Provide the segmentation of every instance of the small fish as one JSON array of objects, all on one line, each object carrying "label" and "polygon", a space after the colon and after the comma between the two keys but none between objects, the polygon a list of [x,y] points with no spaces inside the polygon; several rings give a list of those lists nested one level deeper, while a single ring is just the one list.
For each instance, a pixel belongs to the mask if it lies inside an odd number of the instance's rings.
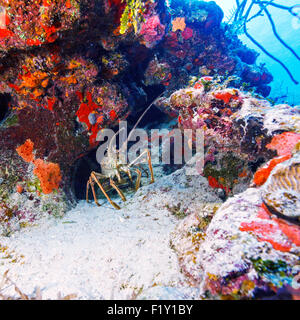
[{"label": "small fish", "polygon": [[92,114],[91,112],[88,116],[88,119],[91,125],[95,125],[97,121],[96,114],[92,112]]}]

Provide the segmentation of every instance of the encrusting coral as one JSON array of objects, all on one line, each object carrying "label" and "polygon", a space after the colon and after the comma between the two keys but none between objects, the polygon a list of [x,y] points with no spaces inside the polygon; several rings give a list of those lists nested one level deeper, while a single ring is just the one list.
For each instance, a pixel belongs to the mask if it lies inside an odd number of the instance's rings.
[{"label": "encrusting coral", "polygon": [[255,173],[253,181],[257,186],[261,186],[266,182],[272,171],[277,165],[285,161],[290,159],[292,156],[292,152],[295,147],[300,140],[300,134],[293,132],[284,132],[284,133],[277,135],[273,137],[271,143],[267,144],[266,147],[271,150],[276,150],[278,157],[274,158],[268,162],[265,166],[261,168]]},{"label": "encrusting coral", "polygon": [[13,48],[23,49],[29,47],[33,47],[48,43],[52,43],[59,38],[59,35],[64,31],[72,28],[72,26],[76,20],[80,17],[80,12],[79,1],[75,0],[42,0],[25,2],[17,0],[11,1],[1,0],[0,5],[5,15],[6,24],[4,29],[1,30],[0,35],[0,46],[6,50],[9,50]]}]

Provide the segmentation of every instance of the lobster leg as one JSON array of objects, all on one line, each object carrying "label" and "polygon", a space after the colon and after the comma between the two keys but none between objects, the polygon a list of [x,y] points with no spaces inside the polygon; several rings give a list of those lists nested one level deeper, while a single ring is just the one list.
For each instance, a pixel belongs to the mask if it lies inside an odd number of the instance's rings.
[{"label": "lobster leg", "polygon": [[89,187],[91,187],[95,203],[98,205],[96,206],[101,206],[98,201],[96,195],[94,187],[94,182],[91,177],[90,177],[87,183],[86,198],[87,202],[89,202],[89,198],[88,194],[89,190]]},{"label": "lobster leg", "polygon": [[126,198],[123,193],[116,185],[112,179],[110,179],[110,184],[118,193],[121,198],[125,203],[126,199]]},{"label": "lobster leg", "polygon": [[132,183],[133,183],[132,176],[129,168],[126,172],[131,182]]},{"label": "lobster leg", "polygon": [[136,167],[137,167],[142,171],[143,171],[144,174],[145,172],[146,177],[149,178],[149,174],[148,174],[147,170],[146,170],[139,164],[137,164]]},{"label": "lobster leg", "polygon": [[[91,177],[91,175],[87,183],[86,190],[86,200],[89,204],[89,187],[91,187],[94,199],[97,205],[100,206],[100,204],[98,203],[94,187],[93,188],[94,184],[94,183]],[[95,174],[95,176],[96,176],[100,177],[105,178],[105,176],[101,174],[96,172],[91,172]]]},{"label": "lobster leg", "polygon": [[91,187],[94,199],[97,206],[101,206],[99,203],[97,198],[96,195],[94,187],[94,183],[92,180],[91,185]]},{"label": "lobster leg", "polygon": [[155,180],[154,179],[153,169],[151,159],[151,155],[149,149],[145,149],[145,151],[141,153],[138,157],[129,164],[129,167],[133,166],[134,164],[146,154],[147,154],[147,159],[150,172],[151,176],[151,180],[150,183],[154,183]]},{"label": "lobster leg", "polygon": [[134,170],[137,174],[138,175],[137,177],[135,189],[136,191],[140,188],[140,184],[142,172],[138,169],[136,167]]},{"label": "lobster leg", "polygon": [[101,190],[102,192],[110,203],[114,208],[119,210],[120,209],[121,209],[116,203],[112,201],[106,192],[101,184],[98,180],[96,176],[95,172],[92,172],[91,174],[91,178],[94,179],[94,180],[97,184]]},{"label": "lobster leg", "polygon": [[151,180],[150,183],[154,183],[154,177],[152,163],[151,159],[151,155],[149,149],[146,149],[148,161],[148,164],[151,176]]}]

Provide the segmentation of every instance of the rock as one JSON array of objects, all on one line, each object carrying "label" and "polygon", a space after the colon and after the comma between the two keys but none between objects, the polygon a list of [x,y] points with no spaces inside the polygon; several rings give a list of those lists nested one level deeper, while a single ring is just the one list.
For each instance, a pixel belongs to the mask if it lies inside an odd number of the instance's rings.
[{"label": "rock", "polygon": [[[46,196],[27,190],[25,186],[22,195],[32,203],[63,201],[62,208],[69,208],[76,200],[72,190],[72,180],[78,160],[93,151],[98,146],[97,135],[102,129],[115,127],[120,120],[128,119],[134,122],[139,113],[163,90],[170,92],[188,85],[189,76],[198,76],[199,72],[213,76],[217,73],[224,75],[238,72],[236,54],[229,44],[233,41],[232,35],[228,36],[221,26],[224,12],[213,2],[198,1],[184,7],[186,14],[181,27],[173,33],[171,26],[173,17],[169,13],[168,3],[161,0],[153,2],[141,1],[136,8],[131,2],[98,0],[46,1],[38,0],[33,3],[11,0],[0,3],[3,7],[2,17],[6,23],[5,28],[0,29],[0,97],[5,106],[0,127],[1,168],[8,168],[2,173],[4,181],[0,199],[9,209],[5,209],[9,217],[22,209],[22,201],[18,201],[18,211],[12,204],[16,184],[24,179],[26,184],[36,184],[33,165],[25,162],[18,156],[16,149],[28,139],[32,140],[36,158],[59,167],[62,172],[58,198],[53,194]],[[171,1],[171,8],[180,19],[182,1]],[[228,186],[218,180],[219,189],[228,190]],[[229,124],[222,121],[223,132]],[[212,152],[208,157],[213,160],[214,156]],[[172,111],[169,115],[173,116],[177,113]],[[210,179],[211,185],[216,181]],[[228,165],[233,163],[231,158]]]},{"label": "rock", "polygon": [[257,88],[256,92],[260,94],[264,97],[268,97],[269,96],[271,92],[271,88],[270,86],[262,85],[261,86]]},{"label": "rock", "polygon": [[[194,237],[188,235],[199,222],[189,215],[177,228],[171,240],[179,256],[179,260],[186,275],[196,284],[200,285],[203,297],[228,299],[255,298],[255,293],[259,288],[265,292],[268,288],[276,292],[283,284],[290,285],[299,271],[297,267],[298,263],[299,245],[295,244],[278,226],[277,222],[264,218],[259,214],[261,203],[260,190],[251,188],[246,191],[228,200],[215,214],[206,230],[193,231]],[[196,236],[198,231],[202,235]]]},{"label": "rock", "polygon": [[[300,223],[300,182],[300,151],[292,157],[294,158],[277,165],[273,170],[267,181],[263,186],[262,197],[269,210],[273,213],[284,219],[286,217],[288,220]],[[299,140],[300,142],[300,135]]]},{"label": "rock", "polygon": [[273,81],[273,77],[267,70],[259,68],[255,66],[245,66],[245,67],[241,76],[245,82],[249,82],[251,85],[258,86],[268,84]]},{"label": "rock", "polygon": [[15,0],[11,1],[1,1],[1,5],[3,10],[2,14],[6,23],[5,29],[1,29],[0,42],[0,49],[6,52],[12,49],[26,49],[52,43],[60,37],[62,33],[73,28],[73,27],[80,17],[80,1],[69,1],[66,7],[66,0],[59,0],[54,2],[48,1],[47,5],[43,6],[44,2],[42,0],[24,3],[23,1]]},{"label": "rock", "polygon": [[[266,298],[280,294],[280,288],[285,286],[287,291],[292,295],[295,288],[295,280],[299,272],[298,256],[300,252],[300,229],[298,217],[300,201],[298,187],[299,181],[297,175],[298,169],[299,151],[291,155],[291,159],[275,165],[266,181],[261,187],[251,188],[227,200],[215,213],[206,214],[201,211],[191,214],[179,223],[171,236],[171,244],[177,254],[181,268],[194,286],[200,286],[202,298],[240,299],[245,298]],[[286,179],[290,179],[290,184]],[[280,191],[284,186],[284,191]]]},{"label": "rock", "polygon": [[242,47],[237,50],[237,54],[244,63],[251,65],[255,63],[257,58],[259,54],[255,51],[246,47]]},{"label": "rock", "polygon": [[[143,189],[138,191],[135,196],[135,200],[140,199],[144,203],[145,209],[153,207],[160,208],[164,208],[177,218],[180,219],[190,214],[201,211],[210,213],[217,208],[222,201],[214,190],[210,188],[207,179],[200,175],[189,175],[189,168],[185,166],[184,168],[178,170],[167,176],[163,176],[153,184],[143,187]],[[128,201],[131,203],[132,199]]]},{"label": "rock", "polygon": [[[202,77],[191,87],[178,90],[172,93],[169,98],[161,98],[157,103],[160,109],[173,117],[178,117],[178,125],[182,129],[204,130],[205,158],[204,174],[208,179],[211,187],[224,190],[227,195],[246,189],[252,175],[250,162],[260,158],[266,161],[272,158],[273,154],[266,146],[276,133],[285,131],[292,132],[299,132],[299,108],[285,105],[271,106],[270,102],[233,88],[227,87],[218,78],[208,77]],[[240,188],[235,188],[238,184]]]}]

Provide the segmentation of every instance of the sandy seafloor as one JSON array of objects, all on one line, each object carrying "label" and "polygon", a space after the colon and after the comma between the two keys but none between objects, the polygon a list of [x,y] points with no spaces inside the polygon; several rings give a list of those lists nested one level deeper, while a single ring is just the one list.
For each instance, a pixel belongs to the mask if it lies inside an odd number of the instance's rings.
[{"label": "sandy seafloor", "polygon": [[[109,208],[107,204],[103,207],[99,208],[93,204],[88,204],[82,201],[61,220],[47,220],[35,227],[21,230],[8,238],[0,237],[1,245],[6,245],[18,255],[24,255],[18,262],[12,263],[8,258],[5,262],[1,258],[0,274],[9,269],[9,276],[24,293],[32,293],[36,287],[40,287],[44,299],[56,299],[59,291],[64,295],[75,293],[79,299],[130,299],[141,290],[157,285],[168,286],[182,286],[183,277],[179,269],[176,256],[169,246],[169,235],[177,221],[164,211],[154,211],[150,213],[139,210],[119,211]],[[13,293],[13,287],[6,289],[5,293]]]},{"label": "sandy seafloor", "polygon": [[[57,299],[59,293],[63,296],[76,293],[77,299],[196,299],[200,291],[196,288],[191,288],[180,269],[176,253],[170,248],[170,236],[179,221],[166,207],[167,204],[179,201],[192,208],[193,199],[196,195],[193,184],[187,187],[185,174],[181,169],[170,176],[163,177],[155,168],[157,180],[153,185],[147,185],[147,180],[137,193],[128,195],[125,203],[115,200],[123,209],[117,211],[105,201],[101,207],[97,207],[93,202],[80,201],[76,207],[68,212],[63,218],[43,218],[37,221],[36,225],[28,227],[14,233],[9,237],[0,237],[0,244],[2,248],[7,247],[5,251],[0,252],[0,276],[8,269],[8,276],[18,287],[25,294],[34,296],[37,288],[41,289],[42,299]],[[200,201],[216,201],[215,195],[206,193],[209,188],[203,178],[196,187],[203,189],[203,197],[197,196]],[[7,295],[17,296],[13,285],[7,285],[1,293]],[[170,191],[165,193],[161,192],[166,188]]]},{"label": "sandy seafloor", "polygon": [[[112,199],[123,209],[117,211],[104,199],[98,201],[103,205],[99,207],[93,202],[79,201],[76,207],[65,214],[63,218],[45,217],[36,221],[33,225],[13,233],[8,237],[0,236],[0,249],[0,285],[2,275],[8,270],[8,278],[24,293],[35,298],[38,287],[43,299],[56,299],[60,296],[76,294],[76,299],[103,299],[107,300],[128,299],[198,299],[201,290],[192,287],[180,269],[177,255],[170,245],[171,234],[181,220],[174,216],[168,209],[168,205],[174,205],[178,202],[191,211],[199,210],[206,203],[219,202],[218,198],[209,186],[205,178],[195,176],[192,180],[188,179],[184,168],[166,176],[160,165],[154,165],[155,184],[149,184],[149,178],[142,176],[142,187],[136,192],[126,193],[127,201],[123,203],[118,196]],[[18,297],[14,285],[2,286],[1,294]]]}]

